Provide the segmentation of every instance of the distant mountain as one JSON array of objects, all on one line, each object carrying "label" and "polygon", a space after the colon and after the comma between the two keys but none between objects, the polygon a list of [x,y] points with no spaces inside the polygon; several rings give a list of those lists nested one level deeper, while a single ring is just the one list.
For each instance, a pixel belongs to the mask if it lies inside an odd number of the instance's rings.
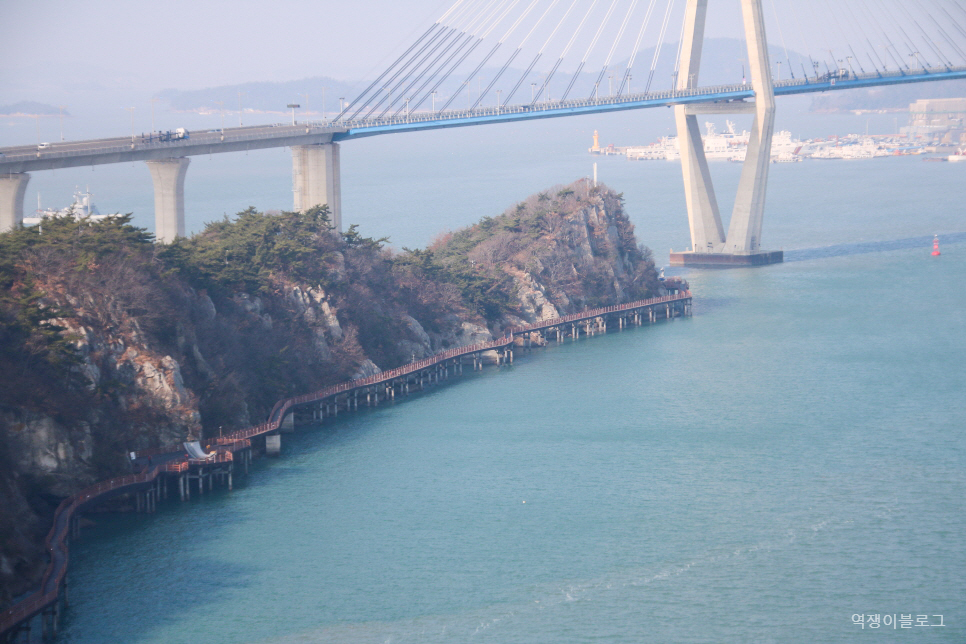
[{"label": "distant mountain", "polygon": [[[15,115],[34,116],[40,116],[61,115],[61,110],[57,107],[52,105],[31,101],[21,101],[10,105],[0,106],[0,115],[9,116]],[[64,111],[63,114],[69,116],[68,112]]]},{"label": "distant mountain", "polygon": [[843,112],[855,110],[907,110],[910,104],[919,99],[936,98],[949,98],[966,97],[966,80],[952,80],[877,87],[875,88],[848,90],[819,94],[813,98],[810,108],[812,112]]},{"label": "distant mountain", "polygon": [[[285,112],[287,103],[298,103],[316,113],[321,112],[322,86],[326,87],[326,105],[328,114],[337,113],[340,96],[352,101],[371,81],[339,81],[326,76],[286,82],[257,82],[187,91],[168,89],[159,93],[158,97],[169,102],[172,109],[183,110],[219,109],[218,100],[229,110],[237,110],[240,91],[242,108],[270,112]],[[701,85],[740,83],[747,72],[745,41],[731,38],[710,38],[704,42],[700,80]],[[671,87],[678,43],[668,43],[663,46],[653,73],[650,69],[654,56],[654,48],[645,49],[638,54],[629,84],[631,92],[641,92],[646,86],[650,77],[650,90],[665,90]],[[439,109],[455,94],[451,107],[467,106],[466,92],[469,85],[470,105],[499,72],[499,67],[483,68],[472,80],[466,77],[468,70],[461,70],[443,82],[437,91],[436,105]],[[503,101],[520,81],[513,103],[529,102],[534,82],[539,89],[544,80],[544,74],[532,72],[522,80],[523,69],[508,68],[484,99],[484,104],[495,104],[499,89]],[[574,68],[558,70],[550,83],[549,94],[551,98],[559,98],[573,79],[570,97],[587,97],[592,95],[601,70],[587,67],[574,79]],[[786,53],[773,45],[769,50],[773,63],[773,74],[788,78],[793,71],[797,77],[812,66],[806,56],[793,52]],[[421,97],[427,97],[420,107],[425,110],[433,103],[428,94],[436,81],[423,86],[425,79],[421,79],[411,86],[404,84],[396,89],[396,99],[403,92],[412,98],[413,109]],[[602,97],[619,88],[628,60],[613,64],[596,89]]]},{"label": "distant mountain", "polygon": [[157,97],[167,101],[173,110],[191,111],[205,109],[220,110],[219,101],[223,102],[225,110],[236,111],[240,103],[243,110],[254,110],[262,112],[287,112],[286,105],[293,103],[300,104],[303,111],[322,113],[324,92],[326,109],[329,114],[338,113],[339,97],[351,97],[362,90],[354,88],[354,83],[325,77],[314,77],[295,81],[281,82],[253,82],[187,91],[168,89],[159,93]]}]

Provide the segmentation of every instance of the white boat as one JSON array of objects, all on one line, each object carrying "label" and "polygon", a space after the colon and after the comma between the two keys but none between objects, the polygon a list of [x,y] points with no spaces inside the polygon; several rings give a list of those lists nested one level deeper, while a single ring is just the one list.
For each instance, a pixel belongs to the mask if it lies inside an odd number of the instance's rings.
[{"label": "white boat", "polygon": [[78,189],[74,194],[74,202],[69,206],[59,210],[51,208],[43,209],[39,208],[39,194],[38,198],[38,208],[32,217],[23,217],[23,225],[28,226],[41,224],[45,218],[72,216],[75,219],[89,219],[95,221],[103,220],[109,217],[120,216],[122,213],[101,214],[91,199],[93,195],[88,191],[82,192]]},{"label": "white boat", "polygon": [[948,162],[961,162],[966,161],[966,148],[961,148],[954,154],[948,156]]},{"label": "white boat", "polygon": [[[702,137],[705,156],[708,161],[721,161],[744,162],[751,133],[747,131],[736,132],[734,122],[726,121],[727,132],[718,133],[713,122],[705,122],[706,134]],[[680,145],[677,137],[668,136],[651,145],[625,148],[625,156],[631,160],[664,160],[675,161],[680,160]],[[772,157],[785,157],[797,155],[803,144],[800,140],[793,139],[791,133],[783,130],[774,134],[772,145]]]},{"label": "white boat", "polygon": [[870,137],[863,137],[856,135],[850,135],[841,139],[837,138],[827,142],[817,142],[810,146],[808,156],[817,159],[844,159],[848,160],[867,159],[892,155],[893,152]]}]

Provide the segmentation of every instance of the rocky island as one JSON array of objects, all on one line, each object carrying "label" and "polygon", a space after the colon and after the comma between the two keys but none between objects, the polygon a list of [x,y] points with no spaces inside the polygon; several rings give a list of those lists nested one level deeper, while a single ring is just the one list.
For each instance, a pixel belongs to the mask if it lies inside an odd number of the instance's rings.
[{"label": "rocky island", "polygon": [[92,482],[130,472],[130,451],[179,443],[190,436],[200,438],[261,422],[278,399],[399,366],[451,348],[489,340],[508,327],[554,318],[588,308],[626,302],[664,294],[649,250],[637,242],[620,194],[582,180],[537,194],[466,229],[443,234],[425,249],[393,251],[384,239],[364,238],[355,227],[335,233],[324,206],[304,212],[260,213],[253,208],[209,225],[195,236],[163,246],[124,216],[96,222],[63,217],[0,235],[0,379],[0,609],[37,584],[47,562],[43,541],[58,501]]}]

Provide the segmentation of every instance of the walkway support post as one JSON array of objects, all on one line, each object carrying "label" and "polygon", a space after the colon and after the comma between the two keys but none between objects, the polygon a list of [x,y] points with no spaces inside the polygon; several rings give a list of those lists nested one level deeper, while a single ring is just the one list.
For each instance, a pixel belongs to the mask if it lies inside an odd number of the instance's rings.
[{"label": "walkway support post", "polygon": [[158,242],[171,243],[176,237],[185,237],[184,199],[184,181],[190,158],[180,157],[146,161],[154,185],[155,207],[155,236]]},{"label": "walkway support post", "polygon": [[341,202],[340,152],[339,143],[326,143],[292,147],[293,161],[293,178],[294,210],[303,212],[317,205],[328,205],[332,224],[337,231],[342,231]]},{"label": "walkway support post", "polygon": [[[748,266],[782,262],[782,251],[761,252],[761,233],[775,113],[774,89],[770,73],[761,0],[740,0],[755,103],[737,102],[679,105],[674,108],[680,146],[683,176],[692,245],[689,252],[671,253],[670,265],[717,266]],[[747,113],[754,115],[750,139],[727,235],[725,235],[697,121],[697,114]],[[697,87],[708,0],[688,0],[686,8],[684,38],[682,43],[676,89],[685,90]]]}]

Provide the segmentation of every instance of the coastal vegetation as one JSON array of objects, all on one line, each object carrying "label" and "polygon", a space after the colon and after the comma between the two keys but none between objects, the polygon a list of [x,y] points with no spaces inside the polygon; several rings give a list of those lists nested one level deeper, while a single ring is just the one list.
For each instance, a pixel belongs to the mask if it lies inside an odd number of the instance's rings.
[{"label": "coastal vegetation", "polygon": [[260,212],[252,208],[208,225],[198,234],[161,245],[127,216],[95,221],[58,217],[0,235],[0,580],[0,606],[35,583],[44,565],[43,537],[58,499],[96,480],[127,472],[129,451],[178,443],[190,435],[202,437],[260,422],[276,400],[396,366],[453,347],[489,340],[510,326],[659,294],[661,288],[649,251],[638,243],[619,194],[583,180],[542,192],[468,228],[443,234],[425,249],[390,250],[385,239],[366,237],[354,226],[335,232],[325,206],[302,212]]}]

